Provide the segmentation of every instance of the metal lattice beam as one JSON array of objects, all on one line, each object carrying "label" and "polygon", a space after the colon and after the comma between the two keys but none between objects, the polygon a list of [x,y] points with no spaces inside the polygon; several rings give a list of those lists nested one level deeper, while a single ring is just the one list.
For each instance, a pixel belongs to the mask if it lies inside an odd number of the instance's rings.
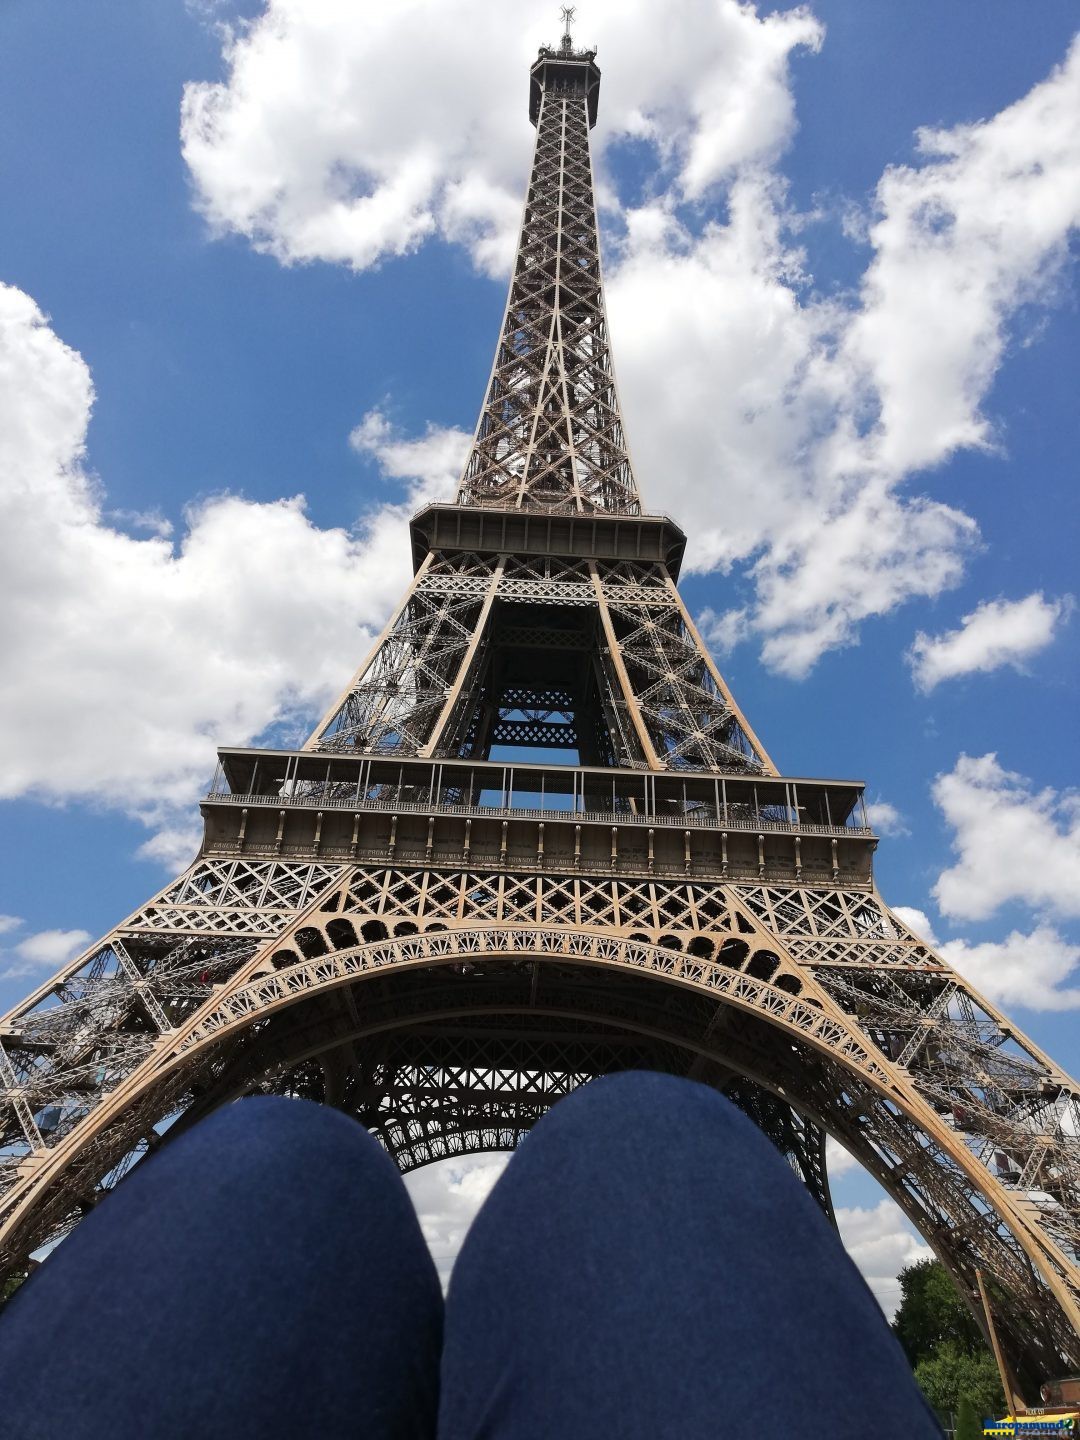
[{"label": "metal lattice beam", "polygon": [[546,510],[637,514],[640,507],[619,409],[603,295],[589,140],[590,98],[600,77],[589,52],[563,52],[557,84],[544,83],[539,106],[535,152],[508,303],[487,394],[459,494],[461,504]]}]

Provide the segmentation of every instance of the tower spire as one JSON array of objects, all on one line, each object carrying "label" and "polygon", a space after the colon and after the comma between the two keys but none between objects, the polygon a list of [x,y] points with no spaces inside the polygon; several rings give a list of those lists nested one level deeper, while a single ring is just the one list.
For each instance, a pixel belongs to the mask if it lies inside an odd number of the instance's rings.
[{"label": "tower spire", "polygon": [[562,6],[560,14],[564,24],[564,32],[562,38],[561,51],[566,54],[572,53],[573,48],[572,39],[572,25],[575,15],[575,6]]},{"label": "tower spire", "polygon": [[624,433],[614,375],[602,281],[589,138],[596,117],[600,76],[593,50],[574,50],[571,29],[574,7],[562,7],[565,30],[559,50],[542,47],[530,76],[530,117],[538,127],[531,176],[504,320],[487,393],[458,495],[459,504],[550,512],[640,514],[641,507]]}]

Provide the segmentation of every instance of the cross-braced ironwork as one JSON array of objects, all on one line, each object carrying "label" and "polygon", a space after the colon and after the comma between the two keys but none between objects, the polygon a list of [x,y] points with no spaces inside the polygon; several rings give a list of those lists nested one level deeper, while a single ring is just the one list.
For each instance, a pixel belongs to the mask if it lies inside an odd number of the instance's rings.
[{"label": "cross-braced ironwork", "polygon": [[986,1274],[1004,1345],[1027,1380],[1080,1367],[1080,1092],[1070,1078],[888,910],[876,891],[861,783],[780,776],[716,670],[676,588],[684,536],[670,520],[641,513],[619,419],[603,304],[587,142],[600,80],[594,57],[565,40],[532,67],[531,113],[538,126],[536,159],[496,367],[457,503],[428,506],[412,523],[415,578],[369,658],[300,750],[223,749],[193,866],[0,1021],[0,1259],[10,1269],[65,1232],[140,1158],[226,1099],[264,1090],[306,1095],[356,1114],[406,1170],[446,1155],[510,1148],[561,1095],[590,1077],[635,1065],[687,1074],[727,1092],[771,1137],[827,1211],[823,1137],[832,1134],[883,1184],[948,1268],[977,1315],[976,1271]]},{"label": "cross-braced ironwork", "polygon": [[620,417],[603,296],[588,130],[595,119],[599,76],[592,52],[573,52],[568,31],[558,52],[542,52],[533,77],[532,115],[537,124],[536,145],[511,287],[491,379],[459,495],[463,504],[536,509],[553,513],[570,511],[638,514],[641,509]]}]

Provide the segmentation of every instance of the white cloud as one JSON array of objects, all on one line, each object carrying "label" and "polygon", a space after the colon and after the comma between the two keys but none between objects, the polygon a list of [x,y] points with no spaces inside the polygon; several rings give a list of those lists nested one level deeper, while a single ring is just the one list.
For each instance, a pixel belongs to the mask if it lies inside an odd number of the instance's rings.
[{"label": "white cloud", "polygon": [[1050,926],[1040,925],[1028,934],[1013,929],[1004,939],[974,943],[962,938],[940,941],[926,912],[913,907],[893,906],[892,911],[915,935],[929,945],[989,1000],[1007,1009],[1016,1005],[1043,1012],[1080,1007],[1080,987],[1066,982],[1080,979],[1074,972],[1080,961],[1080,948]]},{"label": "white cloud", "polygon": [[706,607],[697,619],[698,628],[706,645],[712,654],[725,656],[739,644],[748,639],[752,633],[748,614],[746,608],[732,609],[719,614]]},{"label": "white cloud", "polygon": [[407,515],[437,485],[452,491],[448,457],[462,448],[458,433],[433,431],[415,446],[401,445],[377,416],[364,421],[362,443],[398,482],[394,499],[369,515],[356,533],[315,527],[305,515],[303,497],[258,504],[223,494],[189,509],[179,538],[132,538],[107,523],[99,487],[85,469],[85,435],[94,391],[86,362],[58,338],[29,296],[0,285],[0,598],[6,621],[2,659],[6,683],[20,700],[0,713],[0,798],[31,794],[47,800],[95,799],[162,829],[148,853],[175,868],[195,837],[188,828],[192,803],[213,770],[215,742],[246,743],[272,724],[326,702],[345,679],[408,577]]},{"label": "white cloud", "polygon": [[901,906],[891,906],[892,913],[918,937],[931,946],[936,946],[938,942],[931,921],[924,911],[913,907]]},{"label": "white cloud", "polygon": [[806,673],[825,650],[855,642],[862,622],[917,596],[934,596],[957,583],[979,532],[970,515],[902,488],[915,474],[940,464],[961,447],[992,447],[995,433],[980,408],[998,368],[1017,307],[1052,298],[1080,212],[1080,43],[1060,68],[1015,104],[983,123],[919,136],[919,164],[885,170],[866,229],[871,256],[857,295],[826,301],[812,291],[799,241],[810,235],[807,217],[792,215],[782,180],[758,166],[742,167],[728,187],[728,217],[692,231],[682,224],[669,194],[627,215],[627,240],[609,281],[612,325],[630,431],[644,490],[662,483],[664,501],[690,534],[689,565],[698,569],[744,565],[755,585],[754,602],[721,619],[738,633],[758,632],[767,665],[795,677]]},{"label": "white cloud", "polygon": [[[994,754],[977,757],[961,756],[952,772],[936,777],[934,797],[954,831],[953,846],[959,861],[940,875],[932,891],[944,916],[985,921],[1007,902],[1021,903],[1037,915],[1049,912],[1064,917],[1080,915],[1080,797],[1047,789],[1036,793],[1024,777],[1003,769]],[[941,941],[928,915],[919,908],[894,906],[894,914],[989,999],[1007,1008],[1019,1006],[1042,1011],[1080,1008],[1080,946],[1044,920],[1027,933],[1014,929],[1003,937],[975,943],[963,938]]]},{"label": "white cloud", "polygon": [[908,656],[917,688],[927,693],[944,680],[976,672],[988,672],[1007,665],[1020,669],[1025,661],[1050,644],[1061,621],[1071,613],[1075,603],[1071,596],[1048,601],[1040,591],[1014,602],[1000,600],[983,602],[963,617],[959,628],[937,636],[918,631]]},{"label": "white cloud", "polygon": [[962,939],[945,942],[937,947],[940,954],[989,999],[1006,1007],[1021,1006],[1040,1011],[1080,1008],[1080,984],[1068,985],[1068,980],[1080,981],[1075,969],[1080,962],[1080,945],[1070,943],[1053,927],[1039,926],[1028,935],[1013,930],[1004,940],[972,944]]},{"label": "white cloud", "polygon": [[842,1175],[858,1168],[859,1162],[850,1153],[847,1149],[832,1137],[828,1136],[826,1140],[826,1159],[828,1178],[833,1181]]},{"label": "white cloud", "polygon": [[[981,406],[999,367],[1018,306],[1053,300],[1080,212],[1080,43],[1047,79],[988,121],[917,133],[917,162],[885,170],[866,217],[795,215],[777,166],[796,126],[789,63],[822,44],[823,28],[805,7],[765,16],[732,0],[677,0],[665,10],[663,47],[652,44],[652,14],[644,0],[598,0],[588,19],[600,43],[605,80],[595,147],[602,196],[617,242],[608,263],[609,297],[621,385],[645,500],[660,498],[688,529],[690,569],[742,567],[754,586],[753,602],[708,619],[710,634],[727,646],[756,634],[767,666],[793,676],[805,675],[827,649],[856,643],[862,623],[917,597],[935,597],[959,581],[979,530],[969,514],[903,487],[965,446],[991,449],[998,440]],[[477,0],[407,0],[375,12],[338,0],[270,0],[262,16],[230,33],[225,81],[188,86],[183,117],[183,147],[204,212],[216,227],[237,231],[286,262],[324,258],[362,269],[433,238],[465,244],[479,269],[501,274],[511,252],[528,156],[522,77],[537,40],[553,38],[551,12],[539,0],[495,10]],[[838,223],[849,242],[869,245],[869,262],[855,294],[829,300],[814,292],[800,243],[817,223]],[[628,136],[652,144],[655,168],[647,199],[626,205],[615,186],[612,147]],[[428,42],[419,52],[407,42],[421,22]],[[407,86],[396,59],[408,48]]]},{"label": "white cloud", "polygon": [[457,428],[431,426],[417,439],[404,439],[380,410],[371,410],[349,435],[349,442],[358,453],[374,457],[384,476],[408,482],[408,512],[435,500],[452,500],[456,493],[472,437]]},{"label": "white cloud", "polygon": [[24,922],[21,917],[9,915],[0,915],[0,935],[6,934],[22,926]]},{"label": "white cloud", "polygon": [[202,837],[202,825],[199,815],[191,812],[191,807],[184,809],[178,805],[174,808],[169,806],[150,812],[148,819],[154,826],[154,834],[137,849],[139,858],[155,862],[173,875],[184,870],[198,850]]},{"label": "white cloud", "polygon": [[901,1299],[897,1275],[904,1266],[933,1257],[933,1252],[916,1234],[894,1202],[885,1198],[872,1208],[836,1208],[836,1219],[845,1248],[860,1270],[887,1317],[891,1320]]},{"label": "white cloud", "polygon": [[1080,91],[1080,43],[1074,43],[1064,63],[1029,93],[988,121],[918,132],[919,167],[890,166],[877,187],[878,215],[869,232],[875,255],[863,283],[863,313],[849,338],[849,347],[870,367],[880,403],[881,457],[892,472],[934,465],[957,447],[994,443],[993,427],[978,409],[1000,361],[1007,335],[1004,322],[1016,305],[1048,297],[1067,257],[1068,236],[1080,220],[1080,137],[1075,122]]},{"label": "white cloud", "polygon": [[938,776],[933,784],[933,797],[953,832],[952,846],[958,861],[940,875],[932,891],[943,915],[976,921],[986,919],[1012,900],[1061,917],[1080,916],[1080,796],[1073,792],[1058,792],[1048,787],[1036,793],[1024,776],[1004,770],[993,753],[977,757],[961,755],[952,771]]},{"label": "white cloud", "polygon": [[509,1154],[480,1154],[449,1159],[417,1169],[405,1177],[405,1183],[418,1215],[424,1237],[435,1261],[444,1290],[470,1224],[508,1162]]},{"label": "white cloud", "polygon": [[174,527],[171,521],[156,511],[139,511],[124,509],[114,509],[105,512],[104,518],[110,522],[116,522],[120,527],[125,526],[154,535],[160,538],[170,538],[174,531]]},{"label": "white cloud", "polygon": [[906,825],[904,817],[896,807],[889,802],[879,800],[866,803],[867,817],[871,826],[883,836],[903,836],[910,833]]},{"label": "white cloud", "polygon": [[70,930],[51,929],[35,933],[27,937],[14,947],[16,954],[30,963],[53,968],[65,962],[86,946],[92,937],[89,932],[80,929]]},{"label": "white cloud", "polygon": [[[79,929],[70,930],[50,929],[29,935],[10,949],[0,950],[0,958],[9,961],[0,972],[0,981],[24,977],[40,970],[52,971],[65,964],[83,949],[92,938],[89,932]],[[14,925],[6,926],[7,930],[18,927],[23,922],[15,921]],[[13,917],[2,917],[9,920]]]},{"label": "white cloud", "polygon": [[957,581],[976,526],[965,514],[924,498],[900,499],[895,490],[902,476],[887,473],[878,461],[876,434],[859,432],[870,403],[867,368],[853,364],[843,345],[851,317],[840,305],[806,297],[805,257],[790,244],[791,217],[781,181],[758,171],[741,174],[729,186],[727,223],[710,223],[695,239],[662,204],[629,214],[627,240],[609,283],[613,333],[630,436],[646,500],[663,484],[663,506],[677,516],[691,538],[687,561],[692,570],[746,566],[757,591],[753,603],[712,621],[709,632],[728,642],[756,632],[762,638],[765,663],[792,676],[806,674],[827,647],[852,643],[863,618],[888,611],[914,594],[934,594]]},{"label": "white cloud", "polygon": [[[434,236],[466,245],[479,268],[502,274],[512,255],[530,144],[523,80],[540,42],[557,40],[554,12],[545,0],[524,0],[512,7],[493,7],[484,0],[402,0],[380,9],[343,0],[270,0],[260,17],[226,31],[226,80],[188,84],[184,92],[181,141],[202,210],[213,227],[238,232],[285,263],[324,259],[364,270],[386,257],[407,253]],[[667,174],[682,196],[695,200],[738,165],[767,162],[778,154],[795,124],[786,66],[794,49],[819,45],[823,29],[803,7],[763,18],[732,0],[673,0],[664,13],[664,45],[642,44],[656,20],[647,0],[594,0],[588,22],[603,36],[604,100],[596,151],[623,135],[652,141],[663,154]],[[422,29],[424,45],[409,43]]]}]

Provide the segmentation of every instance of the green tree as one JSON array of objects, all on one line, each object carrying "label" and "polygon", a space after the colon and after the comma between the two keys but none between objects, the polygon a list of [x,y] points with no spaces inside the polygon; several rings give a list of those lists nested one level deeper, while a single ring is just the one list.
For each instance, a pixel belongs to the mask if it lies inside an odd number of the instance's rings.
[{"label": "green tree", "polygon": [[7,1302],[27,1277],[28,1271],[22,1270],[9,1275],[0,1287],[0,1309]]},{"label": "green tree", "polygon": [[953,1342],[963,1351],[970,1352],[984,1347],[983,1337],[971,1313],[957,1292],[954,1284],[940,1262],[930,1259],[906,1266],[898,1276],[902,1296],[892,1327],[912,1366],[929,1357],[945,1342]]},{"label": "green tree", "polygon": [[[928,1259],[904,1268],[898,1277],[902,1296],[892,1327],[930,1404],[938,1411],[959,1413],[962,1400],[968,1401],[979,1418],[992,1413],[1004,1413],[1005,1402],[996,1364],[977,1324],[941,1263]],[[981,1435],[981,1423],[974,1433]]]},{"label": "green tree", "polygon": [[970,1396],[963,1395],[958,1402],[956,1425],[954,1440],[981,1440],[982,1434],[982,1423]]},{"label": "green tree", "polygon": [[973,1353],[966,1352],[953,1341],[943,1341],[930,1356],[919,1361],[914,1368],[915,1378],[934,1410],[959,1413],[960,1402],[965,1399],[972,1403],[978,1416],[1005,1413],[1005,1402],[996,1365],[992,1355],[985,1347]]}]

